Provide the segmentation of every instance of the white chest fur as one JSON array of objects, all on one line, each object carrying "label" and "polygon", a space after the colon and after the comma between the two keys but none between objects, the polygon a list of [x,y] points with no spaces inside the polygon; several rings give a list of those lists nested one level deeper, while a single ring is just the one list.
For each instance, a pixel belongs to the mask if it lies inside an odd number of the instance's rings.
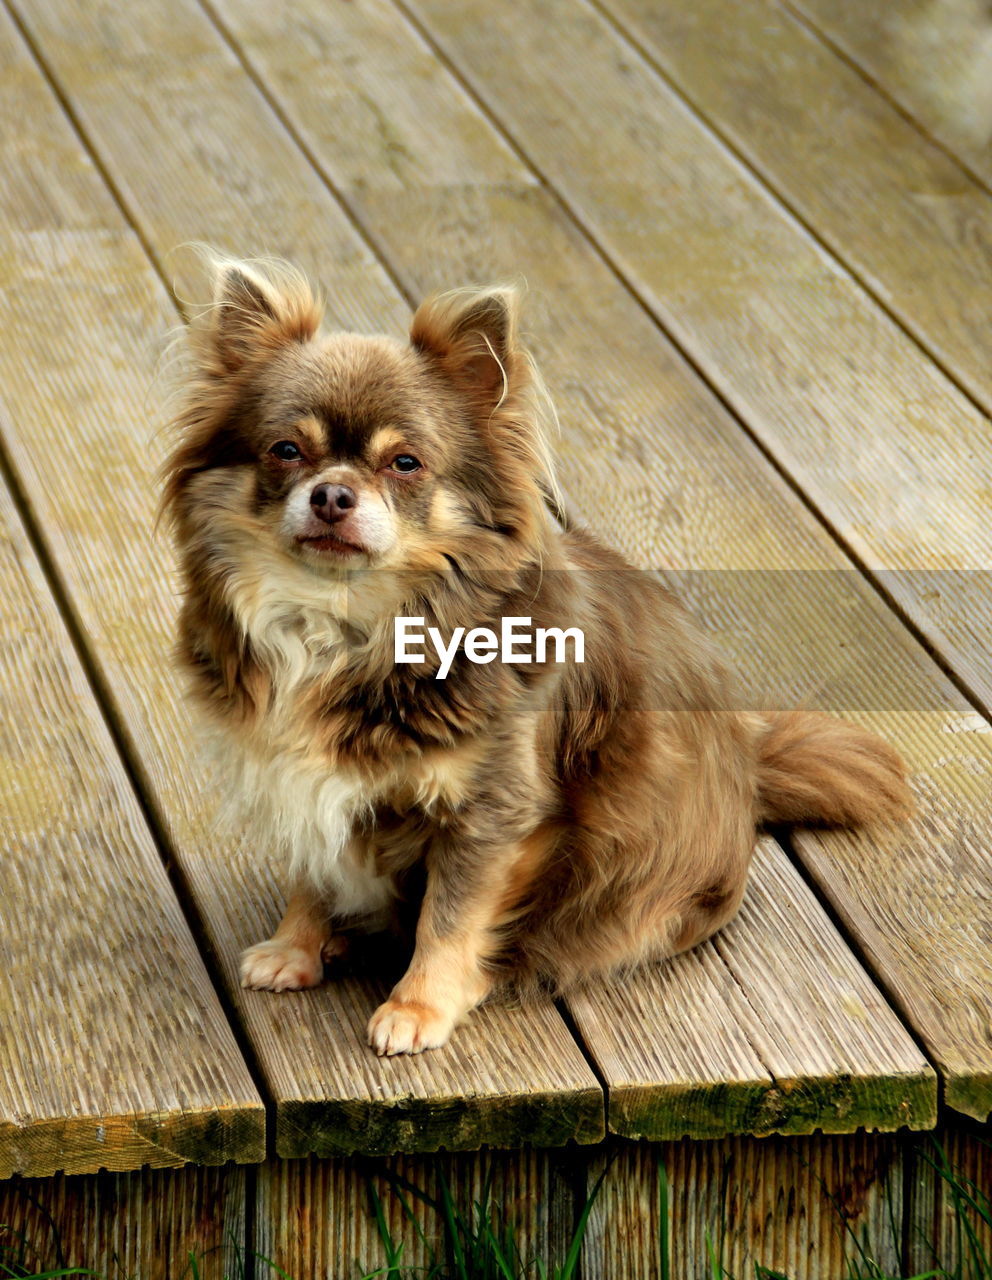
[{"label": "white chest fur", "polygon": [[214,727],[211,745],[228,811],[242,829],[247,825],[261,857],[279,857],[293,878],[306,877],[328,896],[334,915],[363,916],[379,914],[394,896],[392,880],[377,874],[374,862],[353,834],[357,815],[372,808],[377,794],[354,775],[334,769],[314,743],[299,710],[301,692],[318,676],[325,682],[345,660],[347,643],[340,618],[348,616],[353,600],[342,587],[283,570],[279,580],[257,561],[251,573],[232,574],[228,595],[254,651],[272,676],[272,700],[263,720],[249,731]]},{"label": "white chest fur", "polygon": [[305,877],[327,896],[333,914],[347,917],[377,915],[387,907],[395,893],[391,879],[377,874],[374,861],[354,832],[356,816],[372,807],[375,797],[352,776],[332,770],[301,742],[288,742],[283,733],[274,733],[270,743],[264,733],[256,733],[249,742],[220,730],[213,735],[213,754],[230,819],[247,831],[261,858],[279,858],[293,880]]}]

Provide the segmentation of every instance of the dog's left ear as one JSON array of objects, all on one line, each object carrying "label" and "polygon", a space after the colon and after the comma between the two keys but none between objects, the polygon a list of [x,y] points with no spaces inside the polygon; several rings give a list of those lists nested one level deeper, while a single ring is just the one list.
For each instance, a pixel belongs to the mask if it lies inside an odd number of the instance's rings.
[{"label": "dog's left ear", "polygon": [[469,400],[477,416],[487,418],[513,388],[513,382],[517,373],[516,340],[519,295],[513,288],[497,288],[483,291],[459,291],[430,298],[421,305],[413,319],[410,336],[413,347],[434,360],[460,393]]},{"label": "dog's left ear", "polygon": [[312,338],[319,327],[321,316],[320,304],[303,276],[289,268],[282,268],[278,279],[241,262],[223,262],[217,267],[209,336],[212,353],[225,373],[235,373],[248,363],[271,354],[289,342],[305,342]]}]

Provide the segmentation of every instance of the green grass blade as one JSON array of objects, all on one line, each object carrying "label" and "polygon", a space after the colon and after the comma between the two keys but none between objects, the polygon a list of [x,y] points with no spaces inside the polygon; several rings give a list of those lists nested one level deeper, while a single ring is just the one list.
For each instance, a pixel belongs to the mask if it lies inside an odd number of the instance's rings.
[{"label": "green grass blade", "polygon": [[971,1280],[985,1280],[992,1275],[992,1264],[972,1222],[969,1212],[973,1213],[987,1226],[992,1226],[992,1207],[987,1196],[976,1184],[953,1169],[942,1145],[934,1138],[931,1143],[938,1156],[936,1160],[924,1154],[924,1158],[939,1175],[949,1192],[955,1215],[955,1229],[959,1268],[964,1264],[966,1244],[971,1265],[966,1272]]},{"label": "green grass blade", "polygon": [[711,1280],[724,1280],[724,1270],[718,1258],[711,1234],[708,1229],[705,1234],[705,1244],[710,1273]]},{"label": "green grass blade", "polygon": [[[495,1267],[497,1275],[503,1277],[503,1280],[518,1280],[515,1272],[507,1258],[505,1250],[505,1240],[502,1246],[493,1231],[490,1221],[482,1221],[481,1226],[482,1237],[484,1238],[488,1254],[487,1261],[491,1261]],[[487,1273],[492,1269],[487,1267]]]},{"label": "green grass blade", "polygon": [[265,1263],[276,1276],[280,1280],[293,1280],[293,1278],[273,1261],[264,1255],[256,1252],[253,1256],[256,1260]]},{"label": "green grass blade", "polygon": [[612,1159],[606,1165],[595,1183],[579,1217],[563,1266],[556,1274],[556,1280],[573,1280],[577,1267],[590,1215],[603,1183],[612,1164]]},{"label": "green grass blade", "polygon": [[441,1192],[442,1216],[454,1266],[455,1266],[459,1280],[479,1280],[468,1272],[461,1236],[464,1226],[455,1209],[451,1195],[450,1188],[445,1176],[442,1171],[439,1175]]},{"label": "green grass blade", "polygon": [[[439,1202],[422,1191],[407,1180],[391,1170],[384,1170],[383,1175],[399,1201],[405,1217],[415,1232],[429,1259],[429,1266],[438,1267],[438,1262],[434,1250],[427,1238],[423,1228],[413,1211],[412,1206],[405,1193],[409,1191],[440,1216],[441,1208]],[[367,1179],[370,1191],[372,1187],[371,1179]]]},{"label": "green grass blade", "polygon": [[374,1186],[370,1182],[369,1187],[378,1233],[386,1255],[386,1274],[390,1277],[399,1278],[399,1265],[403,1248],[403,1243],[397,1246],[393,1239],[387,1223],[381,1199]]},{"label": "green grass blade", "polygon": [[669,1206],[669,1186],[666,1167],[660,1158],[657,1165],[658,1175],[658,1208],[659,1212],[658,1229],[658,1237],[660,1264],[660,1280],[670,1280],[670,1269]]}]

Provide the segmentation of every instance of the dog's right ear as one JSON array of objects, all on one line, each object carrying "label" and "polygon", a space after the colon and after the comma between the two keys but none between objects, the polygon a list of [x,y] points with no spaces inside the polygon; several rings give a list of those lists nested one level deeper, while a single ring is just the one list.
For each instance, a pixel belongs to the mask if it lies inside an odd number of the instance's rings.
[{"label": "dog's right ear", "polygon": [[308,342],[319,329],[322,307],[304,277],[289,268],[281,269],[276,278],[244,263],[226,261],[217,265],[213,305],[210,311],[207,337],[210,355],[224,373],[235,373],[247,364],[270,355],[289,342]]}]

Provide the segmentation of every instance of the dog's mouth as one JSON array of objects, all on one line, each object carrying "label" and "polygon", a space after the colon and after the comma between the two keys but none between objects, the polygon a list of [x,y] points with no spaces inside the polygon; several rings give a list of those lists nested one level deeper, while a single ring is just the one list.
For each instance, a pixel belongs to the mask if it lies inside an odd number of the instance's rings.
[{"label": "dog's mouth", "polygon": [[314,536],[301,536],[296,538],[297,545],[308,550],[323,554],[345,558],[349,558],[365,554],[365,548],[338,535],[329,532]]}]

